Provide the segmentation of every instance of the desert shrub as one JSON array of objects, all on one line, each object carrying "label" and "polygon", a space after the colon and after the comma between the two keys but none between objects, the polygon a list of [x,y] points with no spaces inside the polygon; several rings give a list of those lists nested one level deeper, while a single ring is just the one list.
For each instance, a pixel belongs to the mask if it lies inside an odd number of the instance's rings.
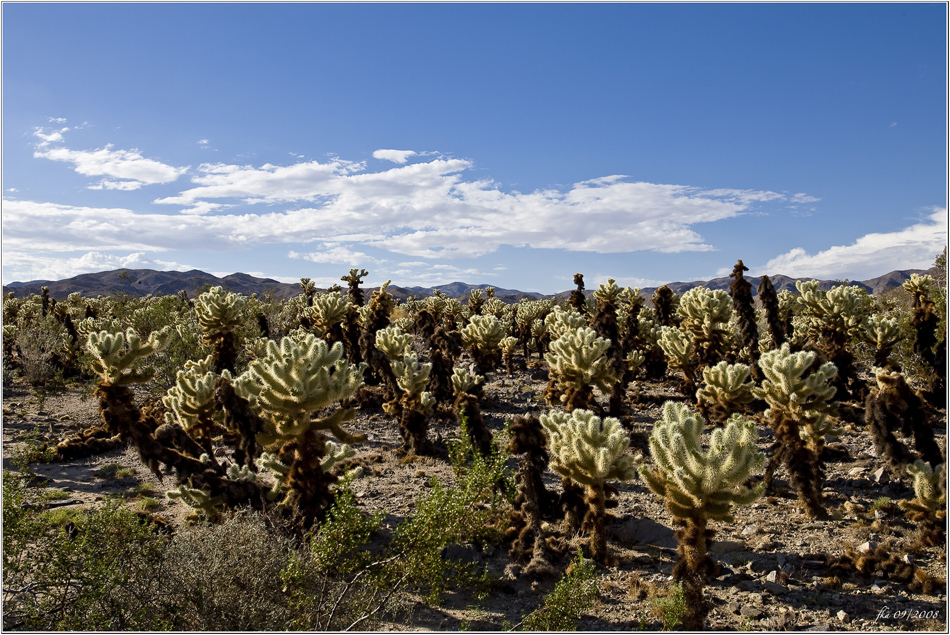
[{"label": "desert shrub", "polygon": [[524,619],[521,625],[524,631],[576,631],[579,620],[583,613],[590,610],[598,596],[597,582],[599,577],[592,561],[585,560],[579,552],[572,565],[557,583],[553,591],[545,597],[542,605]]},{"label": "desert shrub", "polygon": [[14,339],[20,369],[26,381],[35,387],[42,387],[56,381],[58,370],[61,381],[61,372],[58,366],[59,355],[64,349],[65,328],[51,315],[32,320],[19,322]]},{"label": "desert shrub", "polygon": [[161,560],[165,539],[140,522],[140,518],[113,500],[95,512],[72,512],[70,519],[59,519],[39,512],[22,478],[5,470],[3,478],[3,624],[5,629],[42,630],[151,630],[169,628],[157,582],[157,567]]}]

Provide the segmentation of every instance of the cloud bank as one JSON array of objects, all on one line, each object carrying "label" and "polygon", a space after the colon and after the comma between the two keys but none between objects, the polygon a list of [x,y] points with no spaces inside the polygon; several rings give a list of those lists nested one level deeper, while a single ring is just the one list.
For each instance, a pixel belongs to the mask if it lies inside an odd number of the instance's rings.
[{"label": "cloud bank", "polygon": [[926,220],[896,232],[867,234],[850,245],[835,246],[811,255],[799,247],[772,259],[763,267],[753,269],[753,275],[780,273],[792,277],[830,278],[859,280],[867,278],[869,272],[879,272],[871,275],[882,275],[896,269],[926,269],[932,266],[936,257],[948,243],[948,221],[947,208],[933,208]]}]

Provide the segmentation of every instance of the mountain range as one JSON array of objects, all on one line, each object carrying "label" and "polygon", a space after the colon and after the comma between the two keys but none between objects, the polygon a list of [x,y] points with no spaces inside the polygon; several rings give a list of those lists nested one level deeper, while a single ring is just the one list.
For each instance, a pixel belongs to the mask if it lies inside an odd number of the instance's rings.
[{"label": "mountain range", "polygon": [[[272,295],[279,299],[287,299],[301,293],[299,284],[289,283],[237,273],[220,278],[199,270],[181,272],[144,269],[120,269],[109,271],[85,274],[58,281],[42,280],[14,282],[2,287],[4,295],[11,292],[17,297],[41,293],[42,286],[48,287],[50,296],[61,301],[74,291],[91,298],[98,295],[125,294],[132,296],[144,296],[150,294],[175,295],[184,289],[192,299],[210,286],[221,286],[233,292],[248,295],[255,293],[262,297]],[[404,300],[410,297],[425,298],[438,291],[455,298],[468,297],[472,289],[485,289],[493,285],[484,284],[472,285],[460,281],[433,287],[401,287],[390,285],[388,291],[397,299]],[[847,282],[865,289],[872,294],[879,294],[900,285],[913,274],[934,273],[934,270],[907,269],[894,271],[870,280]],[[562,300],[570,295],[569,289],[554,296],[495,287],[495,296],[506,302],[516,302],[523,298],[531,299],[554,298]],[[678,294],[699,286],[727,291],[732,278],[720,277],[704,281],[667,283],[671,290]],[[773,275],[770,279],[777,291],[788,289],[794,291],[796,280],[809,280],[813,278],[793,278],[782,275]],[[840,280],[820,280],[819,288],[827,289],[845,282]],[[752,286],[752,294],[756,294],[761,277],[746,277]],[[641,288],[641,295],[648,298],[652,296],[656,288]],[[364,289],[367,298],[375,288]],[[590,295],[594,289],[586,289],[585,294]]]}]

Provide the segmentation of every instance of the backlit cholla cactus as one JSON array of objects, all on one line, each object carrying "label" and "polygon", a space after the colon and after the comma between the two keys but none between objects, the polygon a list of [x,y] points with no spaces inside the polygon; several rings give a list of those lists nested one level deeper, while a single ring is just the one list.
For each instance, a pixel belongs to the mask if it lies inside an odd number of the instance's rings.
[{"label": "backlit cholla cactus", "polygon": [[691,335],[678,328],[661,326],[657,343],[665,355],[668,366],[680,371],[683,377],[682,392],[689,397],[695,396],[696,386],[696,377],[697,369],[694,340]]},{"label": "backlit cholla cactus", "polygon": [[371,372],[367,376],[367,383],[375,385],[380,379],[384,379],[389,366],[389,362],[385,355],[375,345],[376,333],[390,325],[390,316],[396,306],[393,296],[387,290],[390,283],[388,279],[379,289],[372,294],[369,304],[358,311],[362,314],[362,326],[359,338],[359,348],[362,352],[363,360]]},{"label": "backlit cholla cactus", "polygon": [[816,355],[812,352],[791,353],[787,342],[779,349],[764,353],[759,360],[765,378],[761,388],[754,388],[753,394],[769,403],[769,408],[765,413],[776,436],[775,451],[766,470],[766,481],[769,482],[776,462],[784,462],[808,514],[821,519],[827,515],[821,503],[821,485],[823,478],[823,469],[819,460],[826,434],[836,434],[841,432],[833,427],[831,417],[836,410],[832,400],[836,390],[830,383],[838,371],[829,361],[806,375],[813,365]]},{"label": "backlit cholla cactus", "polygon": [[[266,358],[252,361],[247,371],[234,382],[236,392],[249,401],[251,408],[264,420],[264,429],[257,438],[265,450],[275,452],[278,459],[290,467],[282,482],[289,492],[284,502],[299,512],[302,523],[308,527],[320,516],[332,500],[329,487],[336,479],[322,470],[321,463],[327,455],[325,434],[331,434],[339,441],[350,444],[364,441],[365,437],[349,433],[341,426],[355,416],[354,410],[339,406],[354,395],[362,385],[363,366],[353,367],[343,357],[343,345],[338,342],[331,346],[309,333],[299,343],[284,337],[279,346],[271,340]],[[317,412],[326,413],[321,417],[314,417]]]},{"label": "backlit cholla cactus", "polygon": [[[884,460],[892,477],[896,479],[903,477],[907,465],[921,458],[934,467],[945,461],[935,438],[931,418],[921,397],[910,387],[901,373],[880,368],[873,368],[877,384],[870,390],[865,402],[865,421],[870,432],[878,457]],[[913,437],[916,454],[895,437],[896,432],[906,437]]]},{"label": "backlit cholla cactus", "polygon": [[[946,361],[945,357],[946,339],[946,331],[942,341],[938,346],[938,330],[940,322],[940,315],[935,304],[939,294],[932,276],[912,274],[910,279],[904,282],[902,286],[913,298],[912,304],[913,312],[910,324],[915,331],[914,353],[920,356],[931,371],[930,388],[924,392],[924,397],[933,405],[939,408],[946,407]],[[943,353],[939,352],[942,347]]]},{"label": "backlit cholla cactus", "polygon": [[549,366],[550,380],[544,394],[549,404],[554,405],[559,402],[569,411],[580,409],[588,409],[596,406],[593,396],[593,388],[597,386],[604,394],[610,394],[613,385],[618,379],[611,367],[610,360],[606,355],[610,342],[597,336],[596,332],[588,327],[582,327],[564,334],[550,344],[550,352],[546,354],[545,358]]},{"label": "backlit cholla cactus", "polygon": [[303,311],[304,315],[309,319],[317,336],[328,341],[344,341],[345,335],[342,325],[348,314],[351,306],[350,299],[341,292],[331,292],[333,293],[317,294],[312,296],[311,301],[312,305]]},{"label": "backlit cholla cactus", "polygon": [[599,336],[607,340],[611,343],[606,352],[612,370],[617,379],[613,386],[609,400],[609,412],[611,416],[620,416],[622,412],[622,406],[627,386],[631,378],[625,360],[628,352],[624,350],[621,335],[619,315],[620,302],[626,293],[630,293],[630,289],[621,289],[613,278],[608,278],[607,284],[601,284],[593,294],[596,304],[596,308],[591,321],[591,325]]},{"label": "backlit cholla cactus", "polygon": [[783,321],[780,314],[779,299],[773,284],[767,275],[763,275],[758,286],[758,293],[759,299],[764,311],[770,339],[766,349],[771,349],[780,347],[786,340],[786,335]]},{"label": "backlit cholla cactus", "polygon": [[466,431],[473,447],[477,449],[484,457],[491,452],[492,436],[485,423],[481,412],[480,401],[483,396],[482,388],[485,376],[473,374],[463,368],[455,367],[451,378],[455,397],[454,404],[456,416],[461,426],[464,417],[466,424]]},{"label": "backlit cholla cactus", "polygon": [[479,372],[488,372],[492,370],[500,359],[501,354],[500,343],[506,336],[505,322],[492,315],[472,315],[468,323],[461,331],[463,343],[469,350],[475,362]]},{"label": "backlit cholla cactus", "polygon": [[507,336],[500,341],[499,348],[501,349],[502,357],[506,369],[506,373],[510,376],[514,370],[514,355],[519,342],[517,337]]},{"label": "backlit cholla cactus", "polygon": [[[515,305],[518,338],[521,343],[525,360],[529,360],[531,340],[536,337],[534,329],[537,323],[541,328],[541,334],[544,330],[544,319],[553,309],[553,303],[548,300],[540,300],[532,301],[523,299]],[[542,347],[538,346],[539,352]]]},{"label": "backlit cholla cactus", "polygon": [[101,443],[104,437],[117,437],[124,442],[131,440],[138,447],[143,460],[155,474],[159,473],[158,463],[150,451],[142,449],[150,445],[148,438],[152,431],[150,426],[142,425],[142,414],[135,402],[130,385],[147,381],[154,375],[154,370],[142,364],[145,358],[164,349],[169,344],[174,333],[169,327],[158,331],[153,331],[145,342],[131,327],[125,332],[110,333],[105,331],[90,333],[85,349],[93,356],[89,367],[98,375],[99,380],[94,394],[99,398],[99,410],[104,426],[104,430],[93,427],[57,445],[57,452],[60,456],[72,458],[88,455],[87,449]]},{"label": "backlit cholla cactus", "polygon": [[581,328],[588,326],[587,319],[585,315],[572,308],[564,308],[557,305],[544,319],[546,330],[550,337],[550,341],[554,341],[566,333],[569,333]]},{"label": "backlit cholla cactus", "polygon": [[200,295],[195,305],[195,310],[205,343],[212,347],[212,354],[214,358],[214,371],[220,374],[224,369],[235,373],[235,364],[238,353],[235,332],[243,323],[243,312],[245,300],[242,296],[225,291],[222,287],[217,286]]},{"label": "backlit cholla cactus", "polygon": [[310,278],[302,277],[299,284],[302,294],[305,298],[305,304],[308,306],[312,306],[315,294],[316,294],[316,285]]},{"label": "backlit cholla cactus", "polygon": [[680,328],[691,334],[699,367],[711,365],[722,359],[732,344],[734,339],[729,323],[733,313],[731,300],[728,294],[721,290],[711,290],[704,287],[695,287],[682,294],[677,312],[681,318]]},{"label": "backlit cholla cactus", "polygon": [[732,506],[749,504],[761,496],[764,490],[764,483],[754,488],[745,487],[745,482],[762,468],[764,457],[756,448],[758,434],[752,421],[737,415],[731,418],[725,427],[713,430],[708,449],[702,449],[701,437],[706,422],[684,404],[668,402],[663,406],[663,419],[657,422],[649,440],[654,467],[640,466],[640,474],[651,490],[665,500],[666,507],[680,528],[676,531],[679,558],[672,575],[682,582],[687,608],[684,627],[690,630],[701,630],[708,608],[703,598],[703,589],[707,576],[715,571],[716,563],[706,554],[714,532],[706,526],[710,520],[732,522]]},{"label": "backlit cholla cactus", "polygon": [[384,405],[386,412],[399,418],[399,429],[403,442],[402,450],[411,455],[426,455],[430,449],[426,436],[428,429],[428,415],[432,413],[436,401],[426,389],[432,367],[430,363],[420,364],[414,353],[406,353],[402,360],[392,361],[392,369],[400,392],[397,405],[391,402]]},{"label": "backlit cholla cactus", "polygon": [[376,335],[376,347],[386,355],[391,361],[402,359],[405,354],[409,353],[414,338],[412,334],[404,332],[399,326],[392,325],[378,331]]},{"label": "backlit cholla cactus", "polygon": [[208,452],[212,452],[212,439],[223,431],[221,427],[222,413],[217,409],[214,395],[217,376],[213,371],[213,360],[211,355],[197,362],[190,361],[185,363],[185,369],[177,372],[176,385],[169,389],[162,401],[169,411],[164,414],[166,422],[180,425]]},{"label": "backlit cholla cactus", "polygon": [[717,365],[703,369],[704,385],[696,392],[696,397],[700,410],[709,420],[722,425],[731,415],[754,400],[752,390],[754,385],[750,380],[750,367],[744,364],[730,364],[725,361],[721,361]]},{"label": "backlit cholla cactus", "polygon": [[540,420],[546,436],[551,468],[560,475],[585,487],[587,510],[582,527],[590,537],[590,548],[594,558],[603,563],[607,560],[605,489],[608,480],[629,481],[636,475],[636,467],[632,456],[627,455],[629,436],[616,418],[608,417],[602,419],[589,410],[576,410],[570,413],[554,411],[541,415]]},{"label": "backlit cholla cactus", "polygon": [[899,501],[900,507],[905,510],[905,515],[912,524],[920,529],[918,544],[925,547],[946,545],[946,516],[947,506],[945,489],[941,489],[941,484],[945,484],[946,477],[944,463],[933,467],[921,459],[906,467],[907,472],[914,480],[915,499],[908,501]]},{"label": "backlit cholla cactus", "polygon": [[875,313],[866,318],[864,325],[866,340],[873,345],[875,350],[874,359],[874,366],[882,368],[889,366],[889,357],[894,347],[902,337],[897,319]]},{"label": "backlit cholla cactus", "polygon": [[840,401],[850,398],[853,390],[858,389],[858,396],[863,399],[863,392],[854,363],[854,355],[849,349],[850,339],[864,336],[864,323],[871,310],[872,301],[865,291],[855,286],[836,286],[826,292],[819,289],[817,280],[795,282],[800,295],[796,300],[795,332],[802,338],[818,343],[820,349],[839,371],[834,381],[837,392],[836,398]]}]

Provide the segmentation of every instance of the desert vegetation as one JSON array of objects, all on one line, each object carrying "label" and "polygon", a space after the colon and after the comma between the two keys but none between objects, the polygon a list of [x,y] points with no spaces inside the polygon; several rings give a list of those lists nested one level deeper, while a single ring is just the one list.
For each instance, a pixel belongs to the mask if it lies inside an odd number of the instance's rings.
[{"label": "desert vegetation", "polygon": [[[935,629],[945,623],[946,509],[946,290],[944,280],[915,275],[901,288],[876,297],[846,283],[824,290],[810,281],[778,294],[764,277],[755,300],[739,260],[728,292],[697,287],[679,296],[664,285],[649,299],[611,279],[587,293],[580,273],[568,301],[526,300],[506,305],[489,288],[458,299],[440,294],[398,302],[383,285],[365,297],[362,268],[340,278],[348,286],[321,290],[302,277],[298,296],[286,301],[210,288],[197,296],[5,297],[3,305],[3,625],[7,630],[246,630],[451,629],[529,630],[874,628]],[[880,622],[884,606],[917,611],[917,620]]]}]

